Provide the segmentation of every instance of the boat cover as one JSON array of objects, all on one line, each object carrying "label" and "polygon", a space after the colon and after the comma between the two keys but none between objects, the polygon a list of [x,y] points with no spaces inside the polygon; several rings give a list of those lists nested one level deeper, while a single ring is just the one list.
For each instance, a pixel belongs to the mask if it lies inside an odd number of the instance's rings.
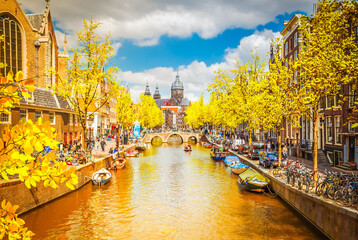
[{"label": "boat cover", "polygon": [[257,180],[269,183],[270,181],[270,180],[262,175],[252,168],[251,167],[244,172],[239,175],[239,180],[241,184],[245,184],[248,181],[253,180]]},{"label": "boat cover", "polygon": [[224,161],[227,166],[228,164],[228,166],[232,163],[234,162],[241,163],[238,157],[236,156],[227,156]]},{"label": "boat cover", "polygon": [[242,168],[245,167],[243,168],[248,168],[250,167],[244,164],[238,163],[236,164],[234,164],[229,167],[237,169]]}]

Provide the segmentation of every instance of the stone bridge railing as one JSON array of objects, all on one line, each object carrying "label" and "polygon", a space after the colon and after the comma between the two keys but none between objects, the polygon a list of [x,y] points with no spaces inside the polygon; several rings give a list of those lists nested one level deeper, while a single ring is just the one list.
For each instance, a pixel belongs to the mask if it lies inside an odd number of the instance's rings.
[{"label": "stone bridge railing", "polygon": [[160,133],[148,133],[143,137],[142,141],[146,143],[151,143],[153,138],[158,137],[162,140],[163,143],[166,143],[171,136],[176,135],[180,136],[182,140],[184,143],[188,142],[188,141],[190,137],[194,137],[195,138],[197,142],[206,142],[208,141],[205,135],[199,133],[181,132],[162,132]]}]

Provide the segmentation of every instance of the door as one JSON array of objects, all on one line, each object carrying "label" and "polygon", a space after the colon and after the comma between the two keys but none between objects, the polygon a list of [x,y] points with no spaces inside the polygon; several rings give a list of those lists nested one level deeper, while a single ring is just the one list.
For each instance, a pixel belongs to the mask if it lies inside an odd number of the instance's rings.
[{"label": "door", "polygon": [[67,144],[67,133],[65,131],[64,136],[64,144]]},{"label": "door", "polygon": [[349,146],[348,161],[350,162],[354,162],[355,158],[354,159],[355,147],[355,137],[353,136],[349,136]]},{"label": "door", "polygon": [[69,136],[69,142],[72,146],[73,141],[72,143],[73,140],[72,139],[72,131]]}]

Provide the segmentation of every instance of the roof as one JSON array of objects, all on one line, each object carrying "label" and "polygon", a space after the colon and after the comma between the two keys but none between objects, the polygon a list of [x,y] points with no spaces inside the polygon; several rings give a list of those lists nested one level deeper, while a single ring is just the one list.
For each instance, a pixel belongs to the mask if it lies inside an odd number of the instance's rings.
[{"label": "roof", "polygon": [[44,14],[26,14],[26,16],[31,24],[33,28],[35,28],[38,32],[41,28],[41,26],[43,19]]},{"label": "roof", "polygon": [[[155,101],[158,107],[160,107],[165,106],[165,102],[167,102],[171,100],[169,99],[155,99]],[[179,106],[188,106],[190,105],[190,101],[186,98],[183,98]]]}]

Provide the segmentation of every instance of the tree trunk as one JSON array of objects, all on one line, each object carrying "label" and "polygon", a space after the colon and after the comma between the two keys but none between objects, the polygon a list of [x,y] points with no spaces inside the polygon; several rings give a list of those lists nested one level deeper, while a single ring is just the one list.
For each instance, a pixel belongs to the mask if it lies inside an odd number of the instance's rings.
[{"label": "tree trunk", "polygon": [[82,126],[83,130],[83,136],[82,143],[82,147],[85,152],[87,152],[87,129],[86,124],[83,128]]},{"label": "tree trunk", "polygon": [[278,166],[281,166],[282,150],[281,147],[281,126],[277,132],[277,136],[278,148]]},{"label": "tree trunk", "polygon": [[314,110],[313,117],[313,153],[313,164],[314,180],[317,180],[318,176],[317,173],[317,159],[318,141],[318,124],[317,122],[318,118],[318,114],[317,110]]},{"label": "tree trunk", "polygon": [[249,140],[248,138],[249,147],[251,145],[252,131],[253,130],[249,129]]},{"label": "tree trunk", "polygon": [[117,127],[117,132],[116,143],[116,147],[119,152],[119,127]]}]

